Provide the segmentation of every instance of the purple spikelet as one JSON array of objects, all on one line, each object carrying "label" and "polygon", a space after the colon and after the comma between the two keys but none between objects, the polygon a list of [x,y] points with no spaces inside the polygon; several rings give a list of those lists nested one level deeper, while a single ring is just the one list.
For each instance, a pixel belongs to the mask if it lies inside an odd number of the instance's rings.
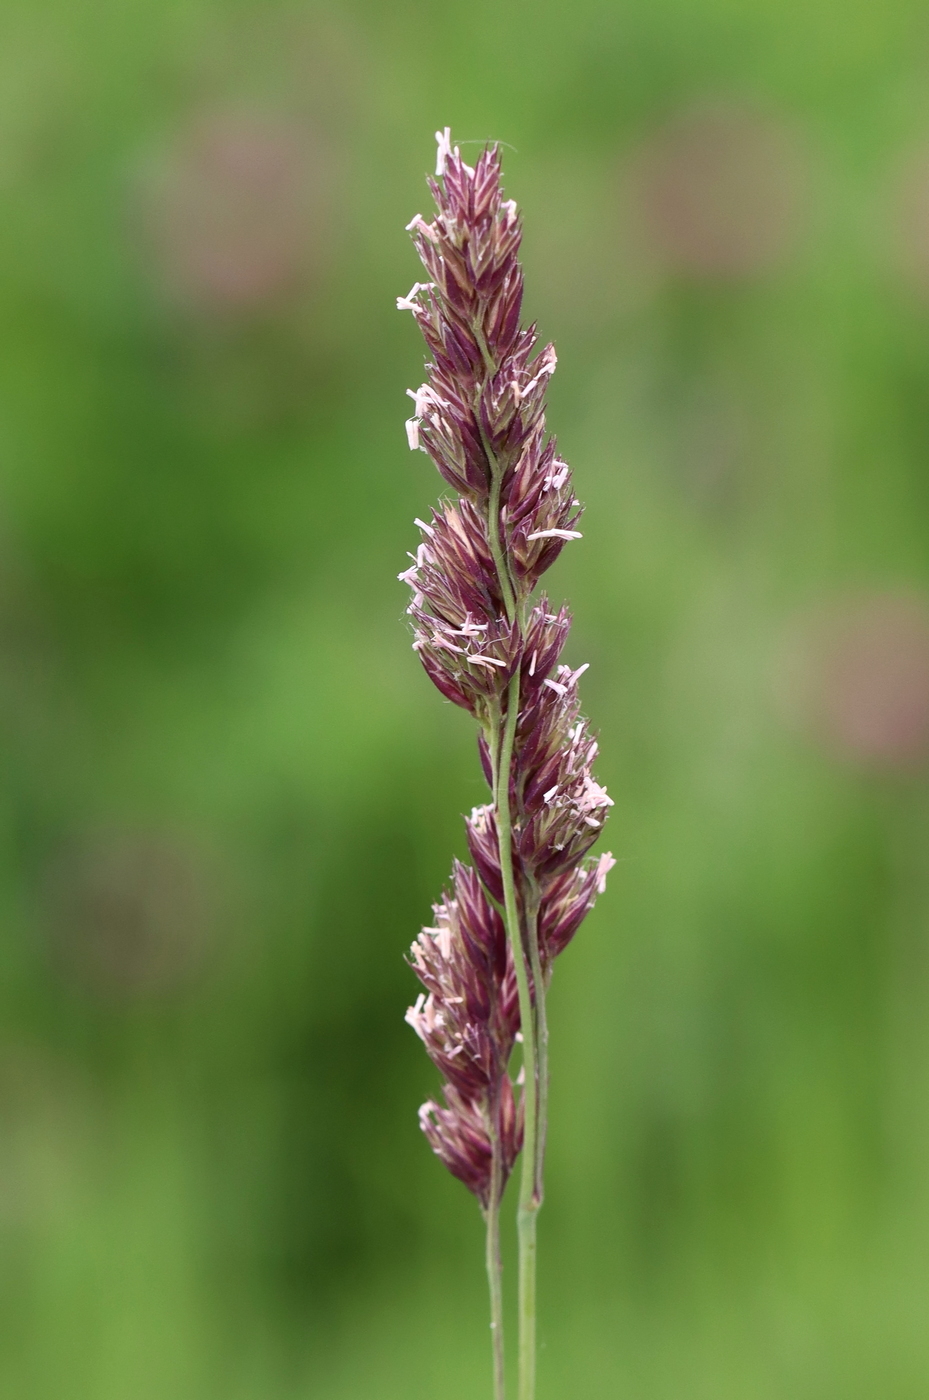
[{"label": "purple spikelet", "polygon": [[[496,1139],[504,1182],[520,1149],[523,1127],[507,1065],[521,1024],[513,948],[502,917],[506,880],[501,865],[500,831],[511,830],[513,896],[518,913],[520,958],[537,953],[533,998],[604,886],[613,857],[588,858],[612,803],[591,772],[598,745],[579,711],[578,682],[586,666],[573,670],[561,661],[571,615],[531,595],[567,543],[579,538],[580,505],[574,496],[570,469],[546,434],[544,396],[557,359],[552,345],[538,349],[535,328],[520,328],[523,281],[518,255],[522,230],[514,202],[503,199],[499,151],[488,146],[470,168],[444,131],[440,133],[437,178],[428,182],[437,208],[431,223],[419,214],[408,225],[428,278],[397,303],[412,312],[429,348],[425,385],[410,393],[416,409],[406,426],[410,447],[425,450],[456,497],[443,501],[424,522],[413,564],[400,576],[412,589],[413,646],[431,680],[446,698],[469,711],[480,724],[480,758],[494,800],[472,812],[466,827],[473,867],[455,864],[452,889],[435,908],[436,921],[413,945],[412,964],[425,990],[407,1016],[443,1077],[444,1106],[429,1101],[421,1110],[421,1124],[435,1152],[487,1208]],[[508,780],[504,814],[497,776],[503,770]],[[508,724],[510,747],[500,737]]]}]

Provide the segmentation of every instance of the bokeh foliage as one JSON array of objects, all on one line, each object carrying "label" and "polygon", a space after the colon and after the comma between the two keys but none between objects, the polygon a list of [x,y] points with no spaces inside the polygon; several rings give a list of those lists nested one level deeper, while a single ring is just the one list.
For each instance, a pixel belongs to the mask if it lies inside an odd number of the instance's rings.
[{"label": "bokeh foliage", "polygon": [[549,1195],[542,1221],[542,1397],[916,1399],[929,1366],[929,1032],[926,588],[929,583],[929,246],[925,13],[919,5],[646,0],[429,5],[7,0],[0,21],[0,867],[2,1039],[0,1057],[0,1375],[17,1400],[337,1400],[480,1396],[489,1383],[479,1221],[471,1199],[429,1156],[415,1123],[433,1074],[401,1015],[416,986],[401,958],[464,843],[459,814],[484,798],[469,723],[436,698],[409,651],[398,573],[438,479],[403,440],[404,389],[419,382],[419,337],[393,304],[417,276],[403,225],[423,204],[434,128],[508,141],[507,188],[525,210],[528,309],[560,350],[549,415],[587,505],[584,542],[567,550],[550,583],[576,608],[575,648],[612,795],[613,886],[559,967],[552,995],[553,1071]]}]

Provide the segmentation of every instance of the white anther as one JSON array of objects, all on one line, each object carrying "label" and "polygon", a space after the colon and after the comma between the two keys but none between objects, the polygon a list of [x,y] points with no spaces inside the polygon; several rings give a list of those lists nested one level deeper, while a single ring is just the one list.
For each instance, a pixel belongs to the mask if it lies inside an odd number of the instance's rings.
[{"label": "white anther", "polygon": [[450,127],[446,127],[443,132],[435,132],[435,137],[438,144],[436,170],[436,176],[441,179],[445,174],[447,159],[451,156]]},{"label": "white anther", "polygon": [[[406,231],[413,231],[414,229],[434,243],[438,242],[438,237],[434,223],[429,225],[420,214],[417,214],[406,227]],[[434,285],[432,284],[423,284],[424,287]]]},{"label": "white anther", "polygon": [[557,462],[553,465],[559,466],[559,470],[548,474],[545,479],[545,486],[554,491],[559,491],[569,476],[570,470],[569,466],[563,462]]},{"label": "white anther", "polygon": [[567,691],[567,687],[549,678],[543,682],[543,686],[548,686],[560,696],[564,696]]},{"label": "white anther", "polygon": [[613,806],[614,802],[609,796],[605,788],[598,784],[588,773],[584,780],[584,791],[579,803],[582,810],[589,810],[603,806]]},{"label": "white anther", "polygon": [[545,358],[543,363],[535,362],[538,367],[534,376],[521,391],[520,397],[524,398],[545,378],[551,377],[557,367],[557,357],[552,346],[543,354]]},{"label": "white anther", "polygon": [[574,539],[578,539],[583,537],[581,532],[558,528],[553,528],[530,533],[527,537],[528,540],[533,540],[545,538],[559,538],[570,541]]},{"label": "white anther", "polygon": [[434,527],[417,517],[418,518],[414,518],[414,523],[429,536],[433,537],[435,533]]},{"label": "white anther", "polygon": [[600,857],[596,869],[596,889],[599,894],[604,894],[606,886],[606,877],[609,871],[616,865],[616,861],[610,852],[605,852]]},{"label": "white anther", "polygon": [[416,450],[420,447],[419,436],[419,420],[414,418],[405,421],[405,426],[410,450]]},{"label": "white anther", "polygon": [[439,399],[429,385],[423,384],[416,390],[407,389],[406,394],[414,401],[416,416],[422,418],[430,405],[440,405],[444,402]]},{"label": "white anther", "polygon": [[419,291],[423,290],[433,284],[421,284],[417,282],[413,286],[407,295],[396,299],[397,309],[414,311],[419,309],[418,303],[414,300]]},{"label": "white anther", "polygon": [[533,677],[535,673],[537,658],[537,651],[534,651],[532,655],[531,661],[528,673],[529,677]]}]

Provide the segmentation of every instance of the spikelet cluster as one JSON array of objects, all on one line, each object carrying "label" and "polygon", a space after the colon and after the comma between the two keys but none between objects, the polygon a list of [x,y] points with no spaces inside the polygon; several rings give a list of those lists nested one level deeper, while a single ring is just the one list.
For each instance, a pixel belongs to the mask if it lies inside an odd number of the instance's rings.
[{"label": "spikelet cluster", "polygon": [[[440,133],[436,177],[428,182],[437,209],[430,222],[418,213],[408,226],[427,277],[396,303],[413,314],[429,350],[425,383],[411,394],[415,412],[406,425],[409,446],[427,452],[454,496],[442,501],[419,526],[422,540],[401,578],[412,590],[413,645],[430,679],[445,697],[478,720],[481,761],[493,795],[500,731],[518,675],[518,710],[510,776],[514,878],[523,919],[532,911],[544,978],[601,892],[613,857],[589,858],[612,802],[591,771],[598,745],[579,709],[578,683],[586,667],[573,669],[561,661],[571,615],[536,593],[537,584],[569,542],[581,538],[570,469],[545,429],[545,392],[557,362],[553,345],[538,348],[535,326],[521,327],[523,277],[518,257],[522,229],[515,204],[503,198],[499,151],[489,146],[470,167],[446,131]],[[504,894],[494,801],[473,810],[466,828],[473,867],[455,864],[451,891],[435,907],[435,926],[423,930],[412,949],[412,964],[425,990],[407,1016],[443,1077],[444,1104],[424,1104],[420,1122],[435,1152],[486,1206],[490,1189],[492,1140],[500,1142],[504,1180],[520,1150],[522,1127],[508,1066],[520,1023],[513,964],[500,913]]]}]

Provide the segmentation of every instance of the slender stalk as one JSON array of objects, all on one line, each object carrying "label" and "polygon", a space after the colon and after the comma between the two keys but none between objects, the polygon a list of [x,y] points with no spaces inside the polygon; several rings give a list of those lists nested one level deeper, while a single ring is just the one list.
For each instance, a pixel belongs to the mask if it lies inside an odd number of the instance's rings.
[{"label": "slender stalk", "polygon": [[497,776],[499,762],[500,734],[502,719],[499,705],[495,705],[491,708],[485,729],[485,741],[487,742],[490,759],[491,773],[491,790],[496,802]]},{"label": "slender stalk", "polygon": [[[524,1141],[517,1223],[519,1251],[519,1363],[518,1400],[534,1400],[536,1357],[536,1221],[542,1198],[542,1162],[545,1124],[540,1112],[547,1097],[544,1087],[545,1059],[540,1060],[539,1011],[543,1030],[546,1026],[536,918],[538,903],[535,899],[524,940],[518,904],[512,854],[512,820],[510,804],[510,776],[519,705],[520,679],[518,671],[510,681],[507,696],[507,711],[495,773],[495,800],[505,920],[516,971],[523,1043],[524,1097]],[[503,541],[500,517],[500,500],[503,470],[484,431],[478,410],[475,415],[492,478],[488,509],[488,539],[509,621],[516,619],[517,607]]]},{"label": "slender stalk", "polygon": [[535,1017],[538,1090],[537,1125],[534,1167],[534,1197],[537,1211],[541,1206],[544,1196],[544,1161],[547,1131],[548,1080],[548,1034],[546,1004],[546,985],[542,970],[538,934],[539,891],[534,879],[526,901],[526,943],[535,997]]},{"label": "slender stalk", "polygon": [[[521,1200],[517,1216],[519,1251],[519,1362],[518,1400],[534,1400],[536,1364],[536,1267],[537,1249],[536,1236],[537,1206],[533,1203],[524,1208]],[[531,1179],[531,1166],[528,1156],[523,1165],[522,1180]]]},{"label": "slender stalk", "polygon": [[500,864],[504,895],[505,922],[513,952],[519,999],[523,1049],[525,1123],[518,1219],[519,1260],[519,1400],[533,1400],[535,1388],[536,1274],[536,1217],[540,1202],[536,1192],[539,1088],[535,1014],[530,987],[530,964],[522,934],[512,856],[512,830],[509,788],[513,749],[519,705],[519,673],[512,678],[508,690],[507,709],[497,770],[496,806]]},{"label": "slender stalk", "polygon": [[494,1379],[494,1400],[505,1400],[505,1368],[501,1249],[500,1244],[500,1209],[503,1187],[503,1178],[500,1137],[496,1120],[498,1109],[494,1106],[493,1113],[494,1121],[490,1129],[493,1157],[490,1197],[485,1215],[486,1227],[486,1263],[489,1286]]},{"label": "slender stalk", "polygon": [[481,434],[485,450],[492,467],[492,477],[488,511],[488,533],[491,552],[498,577],[508,620],[512,623],[516,614],[516,604],[508,566],[501,537],[500,520],[500,498],[503,474],[481,428]]}]

